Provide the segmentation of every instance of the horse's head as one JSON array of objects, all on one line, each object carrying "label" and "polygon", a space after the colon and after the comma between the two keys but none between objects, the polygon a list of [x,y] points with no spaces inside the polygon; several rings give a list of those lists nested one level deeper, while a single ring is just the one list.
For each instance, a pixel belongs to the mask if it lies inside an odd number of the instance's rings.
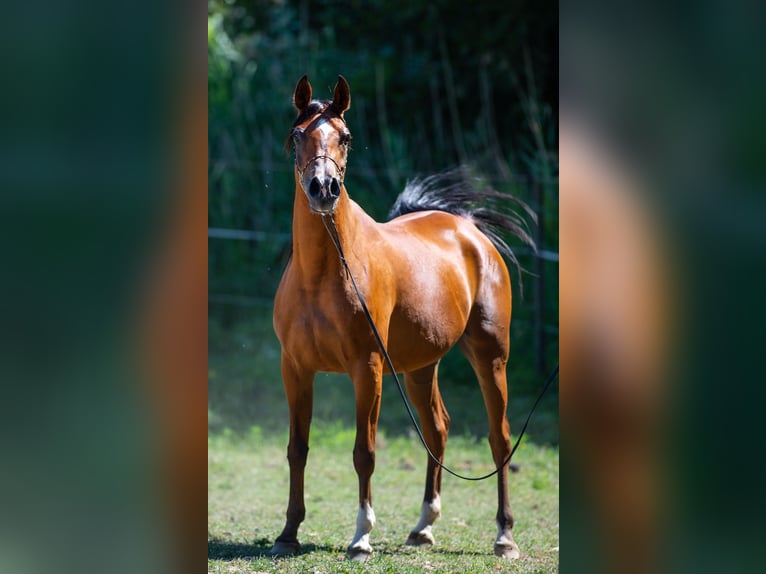
[{"label": "horse's head", "polygon": [[298,116],[290,132],[290,139],[295,150],[295,167],[300,185],[308,199],[310,208],[317,213],[332,213],[336,209],[344,177],[351,135],[343,118],[343,113],[350,107],[350,92],[348,82],[340,75],[335,87],[333,101],[312,100],[312,88],[305,74],[297,84],[293,97],[293,102],[298,111]]}]

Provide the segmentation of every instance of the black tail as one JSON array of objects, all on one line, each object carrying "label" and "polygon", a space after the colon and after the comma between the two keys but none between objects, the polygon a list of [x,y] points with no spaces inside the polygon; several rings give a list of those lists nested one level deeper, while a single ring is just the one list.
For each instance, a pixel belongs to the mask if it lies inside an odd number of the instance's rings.
[{"label": "black tail", "polygon": [[537,220],[536,214],[522,201],[508,194],[497,191],[489,187],[478,178],[470,176],[466,168],[457,168],[442,173],[412,180],[407,183],[404,190],[398,197],[389,214],[389,219],[412,212],[432,210],[442,211],[469,218],[486,235],[501,254],[514,264],[520,275],[521,267],[516,256],[503,238],[503,233],[507,232],[516,237],[536,251],[536,245],[529,233],[527,224],[523,217],[511,209],[509,204],[518,205],[536,224]]}]

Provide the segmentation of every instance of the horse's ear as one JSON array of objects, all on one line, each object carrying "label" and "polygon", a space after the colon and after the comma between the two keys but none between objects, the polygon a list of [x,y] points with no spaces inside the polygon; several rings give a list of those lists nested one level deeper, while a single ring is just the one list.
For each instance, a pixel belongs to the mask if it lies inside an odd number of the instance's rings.
[{"label": "horse's ear", "polygon": [[293,97],[293,103],[299,112],[303,111],[311,101],[312,97],[312,89],[308,79],[307,75],[304,75],[299,81],[295,89]]},{"label": "horse's ear", "polygon": [[338,80],[335,86],[334,91],[333,106],[340,115],[350,108],[350,89],[347,80],[342,75],[338,75]]}]

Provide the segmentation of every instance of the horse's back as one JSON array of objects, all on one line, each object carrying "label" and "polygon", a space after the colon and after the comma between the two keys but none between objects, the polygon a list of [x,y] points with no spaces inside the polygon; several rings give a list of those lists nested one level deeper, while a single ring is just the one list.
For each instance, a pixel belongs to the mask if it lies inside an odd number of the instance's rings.
[{"label": "horse's back", "polygon": [[[383,225],[387,242],[399,269],[397,278],[398,299],[391,325],[392,333],[391,344],[398,354],[441,355],[463,336],[471,320],[477,316],[494,324],[508,326],[510,319],[511,291],[509,274],[500,254],[490,241],[468,218],[438,211],[424,211],[403,215]],[[431,353],[425,352],[426,348],[432,349]]]},{"label": "horse's back", "polygon": [[400,216],[382,225],[393,252],[415,263],[439,262],[442,271],[459,272],[470,285],[470,291],[474,294],[482,281],[491,280],[510,284],[507,268],[501,255],[487,236],[482,233],[469,217],[457,215],[441,211],[420,211]]}]

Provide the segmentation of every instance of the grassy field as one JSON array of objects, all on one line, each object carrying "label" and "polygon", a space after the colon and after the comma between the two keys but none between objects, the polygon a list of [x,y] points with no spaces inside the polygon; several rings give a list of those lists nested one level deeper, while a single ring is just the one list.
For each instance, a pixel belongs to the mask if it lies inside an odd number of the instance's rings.
[{"label": "grassy field", "polygon": [[[411,549],[402,545],[419,515],[426,457],[416,439],[380,437],[373,486],[377,525],[372,534],[373,556],[363,567],[343,558],[355,527],[357,482],[351,459],[354,431],[339,426],[319,427],[312,434],[312,447],[306,471],[307,516],[300,532],[303,553],[288,559],[272,559],[267,553],[283,525],[288,485],[288,469],[285,453],[286,437],[266,437],[256,428],[245,438],[223,433],[209,439],[209,572],[358,572],[481,572],[510,571],[524,573],[557,572],[558,564],[558,451],[524,441],[515,455],[522,471],[511,476],[512,507],[517,521],[513,532],[521,550],[520,560],[506,563],[491,555],[495,535],[496,483],[493,479],[478,483],[465,482],[446,475],[443,482],[443,517],[435,525],[436,545],[430,549]],[[492,470],[487,443],[459,437],[449,442],[446,457],[460,470],[474,475]]]},{"label": "grassy field", "polygon": [[[319,374],[316,380],[314,418],[306,479],[307,517],[298,535],[303,547],[301,555],[279,560],[269,556],[270,547],[283,526],[288,493],[287,436],[287,411],[279,374],[279,350],[265,314],[225,330],[211,320],[209,362],[208,571],[214,573],[308,572],[313,573],[350,572],[393,573],[418,572],[493,572],[546,573],[558,571],[558,423],[556,393],[551,391],[541,404],[514,459],[522,469],[510,479],[511,502],[516,522],[513,533],[521,551],[521,559],[507,563],[492,556],[495,535],[496,481],[466,482],[447,475],[443,479],[442,516],[433,527],[437,545],[429,549],[413,549],[402,545],[419,515],[424,483],[426,455],[415,437],[391,379],[384,382],[373,493],[377,524],[371,535],[374,555],[363,565],[345,560],[345,550],[354,532],[357,507],[357,482],[351,455],[354,440],[352,386],[347,377]],[[455,363],[441,388],[453,422],[446,454],[446,464],[472,476],[492,471],[490,451],[486,439],[486,417],[478,386],[454,382],[462,367]],[[518,431],[535,396],[514,394],[512,372],[509,412],[513,433]]]}]

